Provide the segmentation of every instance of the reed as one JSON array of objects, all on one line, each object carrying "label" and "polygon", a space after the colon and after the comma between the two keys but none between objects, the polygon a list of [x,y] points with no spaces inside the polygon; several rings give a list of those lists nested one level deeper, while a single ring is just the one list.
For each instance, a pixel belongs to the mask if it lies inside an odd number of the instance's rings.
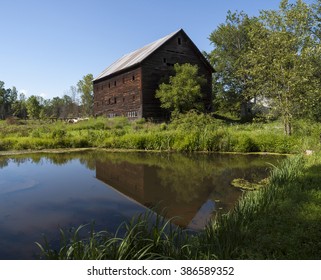
[{"label": "reed", "polygon": [[188,235],[185,231],[174,226],[171,220],[166,220],[159,215],[154,215],[152,211],[134,218],[131,221],[122,223],[114,235],[106,231],[95,232],[92,225],[89,234],[89,238],[88,234],[82,235],[87,237],[82,237],[81,231],[87,229],[90,225],[82,225],[77,228],[67,232],[60,228],[60,245],[58,249],[53,249],[45,237],[43,244],[35,242],[41,251],[41,258],[50,259],[86,259],[90,260],[111,259],[121,260],[142,259],[175,259],[183,257],[187,259],[190,254],[188,247]]},{"label": "reed", "polygon": [[37,150],[53,148],[69,148],[92,147],[153,150],[165,150],[190,152],[195,151],[238,152],[262,152],[285,153],[300,153],[308,149],[313,150],[320,150],[321,146],[319,136],[321,125],[316,123],[310,125],[301,121],[297,124],[294,136],[289,137],[283,136],[283,129],[279,122],[248,124],[233,124],[216,119],[207,115],[198,114],[193,112],[180,116],[168,124],[156,124],[140,120],[131,123],[125,118],[108,119],[104,118],[91,119],[75,124],[68,124],[61,122],[52,123],[29,121],[17,124],[0,123],[0,150],[19,150],[30,149]]}]

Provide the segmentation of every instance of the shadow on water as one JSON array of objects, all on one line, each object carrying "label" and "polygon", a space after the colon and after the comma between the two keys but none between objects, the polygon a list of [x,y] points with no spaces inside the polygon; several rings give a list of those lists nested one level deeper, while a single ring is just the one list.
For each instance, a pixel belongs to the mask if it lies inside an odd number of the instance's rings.
[{"label": "shadow on water", "polygon": [[141,152],[125,153],[115,153],[100,151],[90,151],[92,152],[52,154],[36,154],[7,157],[0,157],[0,259],[32,259],[36,248],[33,243],[42,239],[41,235],[45,234],[49,240],[57,240],[58,227],[68,228],[95,221],[98,230],[105,229],[111,232],[115,231],[122,222],[150,208],[169,218],[178,217],[174,220],[177,225],[195,230],[201,230],[213,214],[230,210],[243,192],[231,186],[231,181],[237,177],[256,182],[267,176],[269,163],[276,164],[281,158],[275,156],[247,155],[148,153]]}]

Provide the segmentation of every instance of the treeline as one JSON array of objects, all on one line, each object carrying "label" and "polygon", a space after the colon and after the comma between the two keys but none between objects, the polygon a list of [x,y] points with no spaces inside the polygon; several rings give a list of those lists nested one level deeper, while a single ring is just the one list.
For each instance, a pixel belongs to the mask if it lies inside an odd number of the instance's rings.
[{"label": "treeline", "polygon": [[19,93],[15,87],[9,88],[5,88],[5,83],[0,80],[0,119],[6,119],[10,117],[15,117],[23,119],[30,118],[28,119],[65,118],[74,118],[92,115],[93,95],[92,82],[93,78],[92,74],[88,74],[81,79],[77,84],[77,86],[71,86],[70,88],[63,97],[55,97],[51,99],[45,99],[41,96],[33,95],[27,98],[24,93]]},{"label": "treeline", "polygon": [[251,17],[243,12],[233,13],[229,11],[224,23],[211,33],[209,39],[214,47],[213,51],[206,54],[215,69],[213,91],[215,95],[214,104],[216,110],[230,112],[244,118],[250,117],[253,112],[266,111],[265,117],[282,117],[284,125],[284,130],[287,135],[291,134],[293,121],[302,118],[309,118],[317,121],[321,121],[321,96],[320,92],[321,78],[321,1],[319,0],[310,5],[298,0],[292,5],[286,0],[282,0],[278,10],[263,10],[258,17]]}]

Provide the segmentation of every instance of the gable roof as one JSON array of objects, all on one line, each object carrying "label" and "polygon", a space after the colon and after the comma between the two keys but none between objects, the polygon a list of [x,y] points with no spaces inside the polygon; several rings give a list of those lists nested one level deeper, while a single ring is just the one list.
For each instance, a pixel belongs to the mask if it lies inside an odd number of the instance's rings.
[{"label": "gable roof", "polygon": [[[188,37],[184,31],[180,29],[168,35],[149,44],[145,46],[130,53],[126,54],[117,60],[108,67],[95,78],[94,81],[104,78],[110,75],[114,74],[131,67],[139,64],[156,50],[173,37],[177,34],[182,31]],[[209,65],[212,70],[212,67],[205,58],[206,63]],[[199,53],[203,56],[194,44],[193,42],[192,42],[195,47]]]},{"label": "gable roof", "polygon": [[177,30],[179,31],[174,32],[143,47],[125,55],[113,63],[96,77],[94,80],[98,80],[102,78],[130,67],[140,63],[147,57],[167,41],[178,33],[181,30]]}]

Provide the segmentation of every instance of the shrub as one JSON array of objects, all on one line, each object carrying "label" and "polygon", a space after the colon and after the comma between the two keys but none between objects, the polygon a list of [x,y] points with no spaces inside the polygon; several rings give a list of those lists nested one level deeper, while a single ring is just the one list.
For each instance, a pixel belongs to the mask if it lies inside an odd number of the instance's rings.
[{"label": "shrub", "polygon": [[233,149],[237,152],[257,152],[259,151],[259,147],[258,146],[252,138],[245,134],[239,134],[236,139],[235,142]]},{"label": "shrub", "polygon": [[61,139],[66,136],[66,131],[62,129],[57,129],[53,130],[51,136],[53,137],[51,138],[57,139]]},{"label": "shrub", "polygon": [[13,116],[6,118],[6,123],[9,125],[15,125],[19,123],[19,119],[16,117]]}]

